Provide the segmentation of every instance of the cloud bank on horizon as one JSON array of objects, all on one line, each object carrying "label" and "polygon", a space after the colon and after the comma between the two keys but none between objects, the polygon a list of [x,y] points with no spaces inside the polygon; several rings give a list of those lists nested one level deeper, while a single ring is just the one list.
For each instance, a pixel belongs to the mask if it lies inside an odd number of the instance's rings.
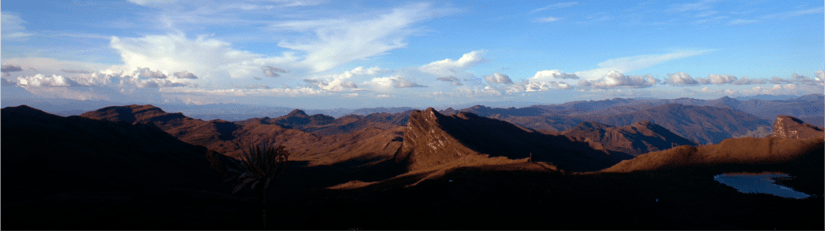
[{"label": "cloud bank on horizon", "polygon": [[[431,2],[343,3],[322,0],[222,1],[165,1],[133,0],[120,2],[85,1],[45,4],[9,1],[2,10],[2,98],[57,98],[112,101],[118,103],[242,103],[315,108],[397,106],[426,106],[484,101],[525,101],[549,103],[617,97],[679,97],[712,98],[764,94],[785,95],[822,94],[825,88],[822,24],[823,3],[815,1],[774,2],[686,1],[675,3],[567,2]],[[50,14],[60,14],[66,17],[43,17]]]}]

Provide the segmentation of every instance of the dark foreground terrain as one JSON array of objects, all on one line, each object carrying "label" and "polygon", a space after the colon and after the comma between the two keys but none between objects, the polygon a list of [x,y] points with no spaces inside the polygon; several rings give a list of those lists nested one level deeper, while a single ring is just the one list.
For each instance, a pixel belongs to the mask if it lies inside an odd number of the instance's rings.
[{"label": "dark foreground terrain", "polygon": [[[277,178],[267,192],[267,228],[274,229],[703,229],[825,229],[823,137],[804,138],[744,138],[696,148],[688,146],[645,154],[617,165],[625,168],[582,173],[561,170],[548,163],[476,155],[468,162],[454,161],[441,166],[411,171],[405,163],[391,158],[360,158],[320,165],[301,160],[292,161],[284,174]],[[260,217],[255,209],[255,198],[249,190],[231,194],[232,185],[223,181],[227,159],[203,147],[182,142],[152,124],[135,124],[50,115],[31,108],[18,107],[2,109],[2,229],[257,229],[256,222]],[[763,194],[745,194],[713,180],[714,175],[731,172],[785,172],[794,178],[780,183],[813,196],[805,199],[792,199]],[[750,149],[737,147],[749,143],[768,146],[767,150],[751,153]]]}]

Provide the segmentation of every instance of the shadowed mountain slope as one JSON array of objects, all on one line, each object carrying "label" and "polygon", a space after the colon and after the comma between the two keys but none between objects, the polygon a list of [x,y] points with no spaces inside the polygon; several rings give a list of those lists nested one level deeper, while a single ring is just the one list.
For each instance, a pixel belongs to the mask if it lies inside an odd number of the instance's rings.
[{"label": "shadowed mountain slope", "polygon": [[779,115],[774,123],[774,127],[773,132],[769,137],[776,137],[798,139],[806,139],[816,137],[820,137],[825,135],[823,128],[812,125],[804,122],[797,118],[789,116]]},{"label": "shadowed mountain slope", "polygon": [[793,139],[773,137],[757,138],[746,137],[728,139],[718,144],[697,147],[683,146],[668,150],[641,155],[631,160],[627,160],[606,169],[601,172],[619,172],[650,171],[689,166],[710,166],[726,164],[766,164],[781,163],[799,158],[803,155],[810,155],[815,150],[819,150],[817,155],[823,155],[822,150],[824,142],[821,136],[807,139]]},{"label": "shadowed mountain slope", "polygon": [[547,135],[522,128],[504,121],[482,117],[469,113],[460,113],[450,116],[445,116],[431,108],[424,111],[415,111],[410,116],[409,122],[404,132],[404,141],[400,151],[395,157],[396,161],[407,164],[409,170],[419,170],[441,165],[455,161],[459,161],[467,156],[487,155],[492,156],[502,156],[512,159],[528,158],[532,154],[532,160],[550,162],[562,169],[577,171],[591,171],[601,169],[612,165],[623,159],[627,159],[631,156],[621,153],[612,153],[603,149],[599,143],[593,142],[580,142],[570,137],[565,136]]},{"label": "shadowed mountain slope", "polygon": [[695,146],[695,143],[671,132],[667,129],[663,127],[648,121],[634,123],[623,127],[616,127],[595,122],[583,122],[571,129],[560,132],[556,132],[557,134],[589,139],[600,143],[608,150],[626,153],[635,156],[654,151],[669,149],[675,146],[688,145]]}]

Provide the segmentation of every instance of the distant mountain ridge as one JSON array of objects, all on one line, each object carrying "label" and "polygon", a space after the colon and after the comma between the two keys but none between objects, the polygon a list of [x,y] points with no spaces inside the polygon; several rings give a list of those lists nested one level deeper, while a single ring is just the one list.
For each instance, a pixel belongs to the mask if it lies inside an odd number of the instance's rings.
[{"label": "distant mountain ridge", "polygon": [[585,121],[571,129],[556,133],[556,134],[589,139],[601,143],[606,149],[614,151],[621,152],[636,156],[650,152],[664,150],[683,145],[697,146],[697,144],[674,133],[663,127],[648,121],[637,122],[623,127],[617,127],[596,122]]},{"label": "distant mountain ridge", "polygon": [[291,159],[309,161],[313,164],[326,164],[355,159],[373,159],[378,160],[391,158],[401,144],[400,126],[379,127],[366,125],[353,128],[345,133],[324,136],[307,132],[276,123],[278,121],[295,125],[329,124],[331,117],[322,115],[310,116],[299,110],[295,110],[291,115],[272,119],[249,119],[245,121],[234,122],[219,120],[204,121],[187,117],[180,113],[166,113],[162,109],[149,105],[129,105],[102,108],[98,110],[87,112],[81,115],[86,118],[116,122],[120,121],[135,124],[153,124],[160,128],[167,133],[187,143],[201,145],[229,156],[238,156],[244,148],[262,143],[267,143],[275,145],[283,145],[294,154]]}]

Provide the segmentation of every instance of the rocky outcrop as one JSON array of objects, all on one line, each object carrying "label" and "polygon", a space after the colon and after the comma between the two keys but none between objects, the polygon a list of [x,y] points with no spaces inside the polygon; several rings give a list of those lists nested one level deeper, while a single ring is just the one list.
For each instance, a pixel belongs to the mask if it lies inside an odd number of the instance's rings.
[{"label": "rocky outcrop", "polygon": [[395,157],[395,161],[406,164],[409,171],[429,168],[454,161],[458,161],[470,155],[482,155],[491,157],[502,156],[511,159],[519,159],[531,157],[535,161],[550,162],[562,169],[574,171],[592,171],[608,167],[622,160],[632,157],[622,153],[611,152],[602,148],[600,143],[589,141],[578,141],[574,138],[560,135],[549,135],[536,132],[499,120],[478,116],[472,113],[460,112],[454,115],[446,116],[431,108],[424,111],[415,111],[410,115],[408,124],[404,131],[404,136],[401,148]]},{"label": "rocky outcrop", "polygon": [[768,137],[778,137],[796,139],[805,139],[815,137],[820,137],[825,136],[825,133],[822,128],[806,123],[801,120],[797,118],[785,115],[779,115],[775,121],[772,134]]}]

